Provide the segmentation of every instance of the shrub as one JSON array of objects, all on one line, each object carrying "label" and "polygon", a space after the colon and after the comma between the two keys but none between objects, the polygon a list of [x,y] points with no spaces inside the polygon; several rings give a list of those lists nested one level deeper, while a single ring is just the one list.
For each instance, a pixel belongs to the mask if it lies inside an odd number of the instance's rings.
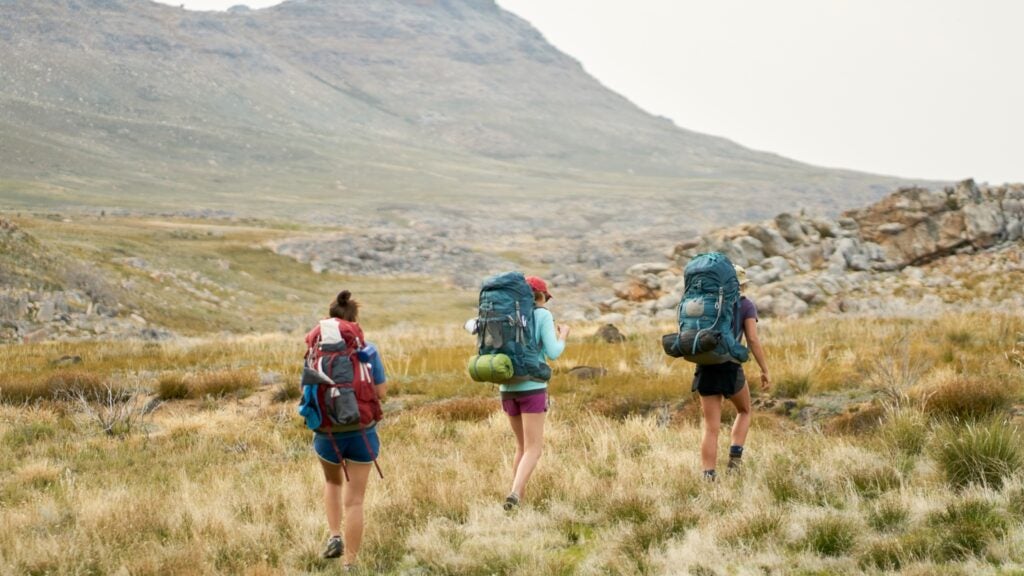
[{"label": "shrub", "polygon": [[951,503],[945,511],[933,513],[927,518],[927,524],[935,532],[933,556],[940,560],[951,561],[960,560],[968,556],[981,554],[992,541],[1005,535],[1008,525],[1006,517],[997,510],[993,503],[977,498],[972,498]]},{"label": "shrub", "polygon": [[1021,446],[1022,436],[1012,425],[996,420],[985,423],[975,423],[963,425],[949,424],[939,435],[939,441],[934,456],[948,483],[957,490],[974,483],[1000,488],[1005,480],[1024,466],[1024,450]]},{"label": "shrub", "polygon": [[170,400],[183,399],[189,397],[189,387],[185,377],[178,374],[168,374],[160,377],[157,383],[157,396],[162,400]]},{"label": "shrub", "polygon": [[810,522],[804,542],[804,546],[820,555],[834,557],[846,555],[855,545],[857,539],[858,527],[848,519],[833,515],[830,515]]},{"label": "shrub", "polygon": [[95,391],[89,394],[78,392],[71,397],[77,402],[82,413],[86,415],[88,419],[98,424],[101,430],[105,433],[112,436],[126,436],[143,427],[145,418],[156,407],[145,402],[142,396],[133,391],[108,386],[102,391]]},{"label": "shrub", "polygon": [[928,414],[963,419],[980,419],[1004,411],[1010,407],[1016,394],[1016,387],[994,377],[971,377],[960,375],[928,391],[927,398],[922,398],[924,409]]}]

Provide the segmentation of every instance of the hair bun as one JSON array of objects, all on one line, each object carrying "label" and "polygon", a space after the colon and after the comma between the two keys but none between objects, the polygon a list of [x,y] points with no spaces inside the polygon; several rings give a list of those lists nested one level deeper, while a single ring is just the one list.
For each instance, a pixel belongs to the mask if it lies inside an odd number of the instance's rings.
[{"label": "hair bun", "polygon": [[343,290],[338,294],[337,299],[338,304],[343,306],[348,304],[351,297],[351,292],[347,290]]}]

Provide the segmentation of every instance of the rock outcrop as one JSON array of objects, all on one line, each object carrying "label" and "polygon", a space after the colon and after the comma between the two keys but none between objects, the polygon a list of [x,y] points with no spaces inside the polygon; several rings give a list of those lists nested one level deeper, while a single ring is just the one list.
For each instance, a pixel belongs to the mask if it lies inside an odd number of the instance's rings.
[{"label": "rock outcrop", "polygon": [[[1024,184],[982,188],[970,179],[938,192],[919,188],[902,189],[864,209],[848,211],[836,219],[810,217],[800,213],[781,213],[772,220],[721,229],[680,242],[669,253],[669,262],[638,264],[629,270],[629,278],[615,287],[615,298],[602,301],[602,311],[628,317],[649,316],[665,320],[673,318],[683,288],[682,269],[695,254],[711,251],[724,252],[734,263],[745,267],[751,283],[748,289],[763,315],[787,317],[800,316],[822,307],[837,312],[888,309],[908,302],[893,295],[910,292],[917,306],[934,307],[943,304],[939,295],[918,293],[921,288],[964,288],[961,276],[974,273],[998,274],[1021,270],[1020,242],[1024,234]],[[985,259],[956,259],[956,255],[985,254]],[[981,295],[974,305],[992,303]],[[1012,293],[1003,294],[1007,298],[1022,298]]]}]

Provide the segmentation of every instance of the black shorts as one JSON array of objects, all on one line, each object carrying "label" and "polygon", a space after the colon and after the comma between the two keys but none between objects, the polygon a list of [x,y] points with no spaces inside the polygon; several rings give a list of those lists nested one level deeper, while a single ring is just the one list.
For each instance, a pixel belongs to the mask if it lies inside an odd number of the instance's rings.
[{"label": "black shorts", "polygon": [[702,396],[712,396],[719,395],[729,398],[743,389],[746,384],[745,376],[741,365],[733,362],[727,362],[722,364],[710,365],[699,365],[696,370],[691,391],[697,392]]}]

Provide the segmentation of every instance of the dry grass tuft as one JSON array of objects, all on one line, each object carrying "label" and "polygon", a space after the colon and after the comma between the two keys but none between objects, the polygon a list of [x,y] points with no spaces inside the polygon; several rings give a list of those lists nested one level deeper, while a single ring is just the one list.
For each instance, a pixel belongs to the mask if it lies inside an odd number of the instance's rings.
[{"label": "dry grass tuft", "polygon": [[1011,406],[1017,395],[1017,385],[1000,378],[988,376],[973,376],[956,374],[951,377],[944,378],[937,385],[926,388],[921,387],[916,390],[916,398],[926,413],[935,416],[957,418],[963,420],[975,420],[985,418],[1003,412]]},{"label": "dry grass tuft", "polygon": [[934,457],[947,482],[955,489],[962,489],[972,484],[978,484],[998,489],[1005,481],[1024,468],[1024,438],[1014,426],[1001,420],[992,420],[988,422],[961,424],[955,422],[947,424],[937,433],[937,445],[934,451]]},{"label": "dry grass tuft", "polygon": [[94,372],[80,369],[68,369],[40,375],[12,374],[4,373],[0,378],[0,399],[7,404],[17,404],[46,399],[61,399],[79,394],[92,395],[102,391],[107,385],[104,377]]},{"label": "dry grass tuft", "polygon": [[824,425],[824,431],[829,434],[862,434],[878,428],[884,420],[886,410],[880,405],[875,403],[865,406],[854,406],[852,410],[831,419]]},{"label": "dry grass tuft", "polygon": [[224,370],[186,374],[164,374],[157,381],[157,395],[161,400],[192,399],[198,399],[210,396],[217,397],[229,395],[246,396],[258,387],[260,381],[258,373],[251,369],[240,369],[238,370]]},{"label": "dry grass tuft", "polygon": [[475,397],[473,398],[459,398],[430,404],[420,409],[425,413],[445,422],[479,422],[489,419],[492,415],[500,410],[500,403],[495,398],[485,398]]},{"label": "dry grass tuft", "polygon": [[166,374],[160,376],[157,382],[157,396],[162,400],[175,400],[188,398],[190,394],[188,379],[186,375],[174,373]]}]

